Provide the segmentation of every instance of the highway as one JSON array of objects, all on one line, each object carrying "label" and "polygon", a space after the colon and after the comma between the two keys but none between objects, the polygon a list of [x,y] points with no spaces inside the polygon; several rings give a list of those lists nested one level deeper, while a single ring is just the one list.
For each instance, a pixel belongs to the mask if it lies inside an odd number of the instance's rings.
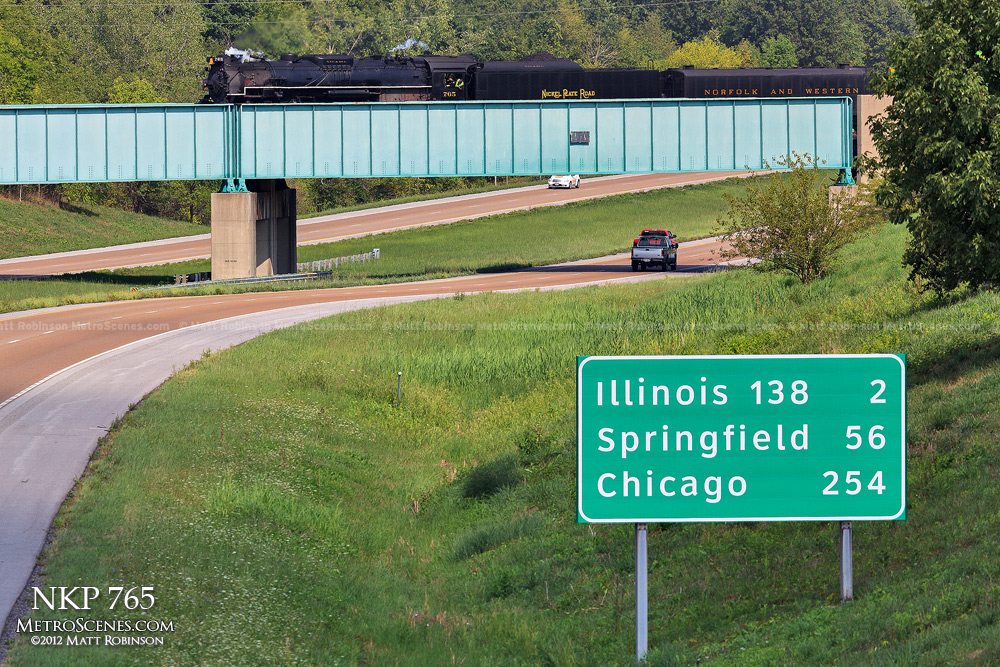
[{"label": "highway", "polygon": [[[161,298],[69,306],[0,315],[0,408],[11,397],[61,369],[111,349],[155,335],[197,324],[264,311],[303,305],[415,296],[445,296],[459,293],[572,287],[600,282],[649,279],[664,276],[658,271],[632,273],[628,255],[608,257],[524,270],[511,273],[484,274],[429,281],[340,288],[226,295]],[[680,245],[678,270],[682,273],[702,271],[716,262],[712,253],[720,247],[716,241],[701,240]]]},{"label": "highway", "polygon": [[[98,439],[127,408],[206,350],[220,350],[272,330],[350,310],[464,294],[507,291],[563,289],[592,284],[679,278],[714,267],[719,242],[709,239],[684,243],[682,238],[677,272],[633,272],[626,254],[518,271],[397,284],[266,293],[162,298],[68,306],[0,315],[0,622],[7,618],[6,637],[10,636],[14,619],[27,612],[27,601],[21,595],[26,583],[38,585],[36,561],[56,512],[84,470]],[[433,208],[425,217],[441,223],[444,209]],[[486,208],[470,197],[467,214],[476,215],[475,208]],[[461,216],[460,208],[448,208],[447,216]],[[82,256],[92,261],[97,253]],[[48,274],[52,267],[36,269]],[[558,195],[542,189],[542,195]],[[396,221],[382,219],[383,226]]]},{"label": "highway", "polygon": [[[452,197],[299,220],[297,225],[298,245],[310,245],[422,226],[442,224],[492,215],[614,195],[721,180],[738,176],[731,172],[700,172],[683,174],[657,174],[614,176],[585,179],[580,188],[569,190],[550,190],[543,184],[460,197]],[[112,247],[0,260],[0,276],[41,276],[170,263],[210,257],[210,235],[202,234]]]}]

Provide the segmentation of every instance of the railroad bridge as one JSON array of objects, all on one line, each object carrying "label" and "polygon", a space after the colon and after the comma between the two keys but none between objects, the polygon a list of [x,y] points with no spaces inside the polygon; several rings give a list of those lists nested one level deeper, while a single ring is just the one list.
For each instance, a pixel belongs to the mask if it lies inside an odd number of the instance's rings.
[{"label": "railroad bridge", "polygon": [[153,105],[0,106],[0,184],[216,179],[226,183],[212,198],[212,271],[215,278],[249,277],[292,272],[296,263],[295,192],[284,185],[286,178],[482,176],[576,174],[666,173],[760,169],[784,155],[809,153],[827,168],[842,170],[850,182],[853,154],[851,99],[838,97],[791,99],[658,99],[615,101],[444,102],[256,105]]}]

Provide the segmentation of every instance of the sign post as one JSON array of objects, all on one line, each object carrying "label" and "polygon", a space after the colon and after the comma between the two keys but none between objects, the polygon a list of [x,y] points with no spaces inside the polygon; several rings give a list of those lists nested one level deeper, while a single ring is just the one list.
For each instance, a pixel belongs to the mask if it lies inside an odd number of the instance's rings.
[{"label": "sign post", "polygon": [[[578,521],[590,523],[637,523],[637,587],[639,575],[639,525],[654,522],[745,521],[815,521],[898,520],[905,519],[905,356],[871,353],[867,355],[819,355],[578,357]],[[849,571],[850,524],[842,547],[842,598],[851,599],[853,587]],[[641,643],[637,616],[637,656]]]},{"label": "sign post", "polygon": [[647,548],[647,524],[641,523],[635,525],[636,553],[635,557],[636,577],[636,655],[638,661],[644,660],[647,650],[648,622],[648,594],[647,575],[648,571]]},{"label": "sign post", "polygon": [[848,521],[840,522],[840,527],[841,547],[840,551],[841,561],[841,602],[844,603],[853,599],[853,577],[852,522]]}]

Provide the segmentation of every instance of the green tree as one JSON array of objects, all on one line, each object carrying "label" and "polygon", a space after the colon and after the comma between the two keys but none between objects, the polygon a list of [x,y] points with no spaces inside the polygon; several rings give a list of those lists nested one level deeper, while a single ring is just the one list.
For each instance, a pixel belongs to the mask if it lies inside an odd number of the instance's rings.
[{"label": "green tree", "polygon": [[650,60],[658,67],[662,63],[677,49],[678,45],[671,34],[664,29],[661,18],[657,15],[649,15],[633,32],[643,51],[644,57],[638,64],[646,66]]},{"label": "green tree", "polygon": [[31,50],[25,46],[18,34],[13,33],[6,29],[0,27],[0,104],[29,104],[37,101],[39,95],[38,82],[41,73],[33,61]]},{"label": "green tree", "polygon": [[173,102],[194,102],[201,96],[200,82],[205,64],[202,15],[198,4],[187,2],[88,3],[77,0],[52,0],[48,3],[31,4],[31,9],[39,26],[54,36],[73,44],[74,50],[67,57],[79,72],[78,85],[85,102],[105,102],[114,78],[123,75],[143,78],[155,83],[158,96]]},{"label": "green tree", "polygon": [[251,0],[209,0],[201,5],[205,29],[203,34],[207,40],[216,42],[224,49],[234,44],[236,36],[248,31],[252,27],[254,19],[257,13],[256,4]]},{"label": "green tree", "polygon": [[672,34],[674,39],[680,43],[695,41],[706,34],[717,25],[719,12],[711,3],[691,2],[669,3],[661,8],[663,28]]},{"label": "green tree", "polygon": [[1000,78],[1000,0],[934,0],[914,7],[919,33],[901,39],[889,50],[889,70],[875,83],[879,91],[894,98],[885,115],[872,122],[872,132],[879,155],[876,166],[883,179],[876,192],[877,201],[887,208],[891,222],[906,224],[912,234],[903,259],[911,268],[911,275],[924,277],[936,291],[949,291],[965,283],[975,286],[1000,286]]},{"label": "green tree", "polygon": [[861,198],[835,193],[831,204],[829,190],[831,179],[808,155],[794,155],[778,160],[777,167],[790,169],[789,173],[764,176],[755,175],[746,180],[743,197],[724,196],[728,206],[727,214],[719,220],[716,233],[720,235],[727,249],[720,253],[725,259],[752,258],[758,261],[750,265],[758,270],[788,273],[805,282],[824,277],[832,271],[839,251],[858,236],[870,224],[876,211],[870,206],[863,206]]},{"label": "green tree", "polygon": [[885,67],[887,51],[894,40],[900,36],[912,34],[915,28],[914,16],[905,0],[856,0],[852,13],[855,17],[865,43],[865,65],[880,68]]},{"label": "green tree", "polygon": [[[393,0],[378,2],[371,0],[317,0],[298,3],[269,5],[258,14],[259,23],[236,39],[236,43],[241,47],[263,52],[273,57],[281,53],[342,53],[358,56],[386,54],[411,40],[416,44],[426,44],[429,51],[445,52],[456,39],[449,17],[452,12],[449,0]],[[424,47],[416,46],[411,51],[422,51]]]},{"label": "green tree", "polygon": [[113,82],[108,94],[108,102],[112,104],[131,104],[156,103],[165,101],[158,95],[153,86],[148,80],[141,78],[131,78],[117,77]]},{"label": "green tree", "polygon": [[722,42],[733,45],[743,39],[760,45],[768,38],[784,35],[794,44],[796,56],[800,65],[831,67],[841,63],[862,64],[865,54],[865,46],[860,29],[850,7],[841,0],[725,0],[720,4],[718,21]]},{"label": "green tree", "polygon": [[745,59],[739,49],[727,47],[709,35],[700,40],[685,43],[665,60],[665,66],[671,68],[682,67],[686,65],[692,65],[697,68],[737,68],[743,66]]},{"label": "green tree", "polygon": [[52,37],[39,27],[34,17],[24,5],[4,4],[0,6],[0,104],[21,104],[67,102],[78,101],[75,92],[75,84],[79,77],[68,72],[68,62],[73,50],[67,42]]},{"label": "green tree", "polygon": [[764,67],[783,68],[793,68],[799,66],[794,44],[784,35],[779,35],[767,38],[762,42],[760,47],[761,53],[760,66]]}]

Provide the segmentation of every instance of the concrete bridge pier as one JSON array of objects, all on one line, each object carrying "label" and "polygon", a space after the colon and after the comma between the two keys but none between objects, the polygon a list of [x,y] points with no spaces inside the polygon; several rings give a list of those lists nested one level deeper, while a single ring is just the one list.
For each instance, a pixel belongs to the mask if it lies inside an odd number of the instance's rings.
[{"label": "concrete bridge pier", "polygon": [[296,191],[288,187],[283,179],[246,180],[246,191],[214,193],[211,197],[211,232],[212,276],[213,280],[256,277],[293,273],[296,267]]}]

